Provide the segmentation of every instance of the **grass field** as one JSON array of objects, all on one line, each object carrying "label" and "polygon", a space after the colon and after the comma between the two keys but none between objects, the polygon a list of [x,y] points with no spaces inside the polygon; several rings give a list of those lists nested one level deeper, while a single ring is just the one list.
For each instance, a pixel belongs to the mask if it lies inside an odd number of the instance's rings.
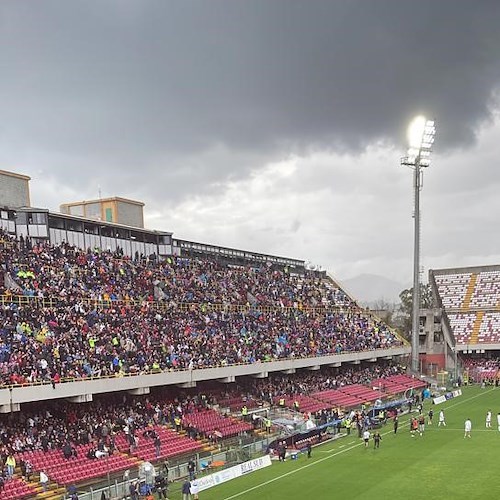
[{"label": "grass field", "polygon": [[[481,389],[477,387],[463,388],[463,396],[434,407],[434,424],[427,427],[423,437],[418,436],[411,438],[406,417],[401,419],[397,436],[392,433],[392,423],[388,423],[381,431],[383,437],[380,449],[374,450],[372,441],[369,448],[365,448],[355,434],[314,448],[310,459],[302,455],[296,461],[276,462],[270,467],[200,493],[200,500],[222,500],[243,499],[247,500],[286,499],[290,500],[342,498],[351,499],[392,499],[403,498],[408,500],[429,499],[500,499],[500,433],[497,429],[496,415],[500,410],[500,388]],[[469,417],[473,422],[472,439],[464,439],[464,420]],[[447,428],[437,426],[438,412],[441,408],[445,409]],[[492,430],[485,429],[485,416],[488,409],[492,410]],[[174,500],[182,498],[177,488],[173,487],[169,498]],[[425,415],[431,405],[427,402],[424,411]]]}]

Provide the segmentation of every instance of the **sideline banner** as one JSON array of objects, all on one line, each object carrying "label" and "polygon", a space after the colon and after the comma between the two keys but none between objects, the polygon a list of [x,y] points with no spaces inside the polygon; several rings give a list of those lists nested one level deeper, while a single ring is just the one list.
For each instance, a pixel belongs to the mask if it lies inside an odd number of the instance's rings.
[{"label": "sideline banner", "polygon": [[453,391],[437,397],[433,399],[433,403],[436,404],[440,404],[446,401],[462,395],[462,393],[461,388],[457,390]]},{"label": "sideline banner", "polygon": [[205,476],[200,477],[190,483],[200,491],[202,491],[247,474],[269,466],[272,464],[271,459],[269,455],[265,455],[265,456],[245,462],[221,471]]}]

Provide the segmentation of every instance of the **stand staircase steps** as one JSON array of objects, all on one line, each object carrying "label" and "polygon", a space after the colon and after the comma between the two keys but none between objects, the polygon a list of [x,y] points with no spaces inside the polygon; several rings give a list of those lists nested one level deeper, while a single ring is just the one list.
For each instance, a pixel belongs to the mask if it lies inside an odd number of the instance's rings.
[{"label": "stand staircase steps", "polygon": [[470,344],[477,344],[478,342],[478,337],[483,318],[484,314],[484,311],[479,311],[476,316],[476,318],[472,332],[469,341]]},{"label": "stand staircase steps", "polygon": [[470,303],[474,292],[478,277],[478,275],[476,274],[472,274],[469,283],[461,308],[463,312],[464,312],[468,311],[470,307]]}]

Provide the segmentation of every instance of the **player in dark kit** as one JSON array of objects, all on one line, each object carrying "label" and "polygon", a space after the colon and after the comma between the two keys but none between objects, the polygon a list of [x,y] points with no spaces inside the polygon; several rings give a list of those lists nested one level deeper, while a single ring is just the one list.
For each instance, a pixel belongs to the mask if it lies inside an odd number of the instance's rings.
[{"label": "player in dark kit", "polygon": [[394,426],[394,434],[397,434],[398,426],[398,417],[397,414],[394,418],[394,422],[393,420]]},{"label": "player in dark kit", "polygon": [[374,441],[374,449],[377,448],[379,448],[380,444],[380,442],[382,438],[379,432],[377,431],[376,431],[373,437]]}]

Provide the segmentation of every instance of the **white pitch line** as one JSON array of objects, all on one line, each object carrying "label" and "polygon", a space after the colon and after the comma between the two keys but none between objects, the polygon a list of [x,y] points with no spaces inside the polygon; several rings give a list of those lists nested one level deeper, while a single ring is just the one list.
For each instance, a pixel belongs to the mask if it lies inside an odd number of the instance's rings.
[{"label": "white pitch line", "polygon": [[[464,428],[451,428],[447,426],[448,427],[440,427],[435,429],[439,429],[439,432],[444,431],[459,431],[464,432]],[[476,432],[493,432],[491,433],[497,432],[499,432],[492,428],[486,429],[482,429],[484,428],[478,429],[473,427],[471,432],[475,433]],[[425,432],[426,432],[433,429],[428,429],[427,426]]]},{"label": "white pitch line", "polygon": [[333,457],[348,451],[357,447],[363,443],[357,443],[347,448],[346,448],[336,453],[310,463],[281,475],[269,480],[259,484],[253,487],[248,489],[226,498],[223,500],[231,500],[238,497],[267,485],[303,470],[314,465],[322,462]]},{"label": "white pitch line", "polygon": [[[235,494],[224,499],[225,500],[231,500],[237,498],[250,492],[287,477],[322,462],[337,456],[351,450],[364,444],[365,442],[361,441],[328,456],[317,460],[283,474]],[[446,409],[452,408],[458,406],[463,403],[477,398],[494,390],[494,388],[481,393],[451,405],[447,405]],[[393,429],[382,434],[384,436],[393,433]],[[402,425],[408,425],[407,421]]]}]

